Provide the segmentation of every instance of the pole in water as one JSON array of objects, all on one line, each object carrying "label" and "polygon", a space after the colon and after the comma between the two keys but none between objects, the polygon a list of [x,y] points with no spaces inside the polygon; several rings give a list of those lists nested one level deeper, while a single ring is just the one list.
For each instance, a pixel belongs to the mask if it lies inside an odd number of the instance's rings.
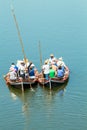
[{"label": "pole in water", "polygon": [[22,92],[24,92],[24,89],[23,82],[21,82]]},{"label": "pole in water", "polygon": [[49,79],[50,90],[52,88],[51,85],[51,79]]},{"label": "pole in water", "polygon": [[33,90],[31,83],[30,86],[31,91],[34,91],[34,88]]}]

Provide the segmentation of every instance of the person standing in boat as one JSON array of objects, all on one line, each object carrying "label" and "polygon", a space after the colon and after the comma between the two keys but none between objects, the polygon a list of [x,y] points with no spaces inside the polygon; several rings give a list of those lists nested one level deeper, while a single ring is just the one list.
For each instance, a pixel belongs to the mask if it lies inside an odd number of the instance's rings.
[{"label": "person standing in boat", "polygon": [[17,66],[18,66],[19,76],[20,78],[21,76],[24,80],[25,76],[25,72],[26,68],[24,61],[20,61]]},{"label": "person standing in boat", "polygon": [[55,58],[53,54],[51,54],[49,60],[50,65],[51,64],[55,62],[54,61],[56,62],[57,58],[56,60],[56,56]]},{"label": "person standing in boat", "polygon": [[44,63],[43,67],[42,65],[42,70],[44,74],[44,76],[46,79],[47,81],[49,78],[49,66],[48,61],[47,59]]}]

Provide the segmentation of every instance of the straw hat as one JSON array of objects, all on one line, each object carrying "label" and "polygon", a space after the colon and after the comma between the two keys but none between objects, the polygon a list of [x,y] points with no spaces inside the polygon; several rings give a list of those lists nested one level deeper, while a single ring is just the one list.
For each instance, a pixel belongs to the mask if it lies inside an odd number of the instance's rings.
[{"label": "straw hat", "polygon": [[60,56],[59,61],[63,61],[63,58],[61,57]]},{"label": "straw hat", "polygon": [[50,57],[54,57],[54,55],[52,54],[50,54]]},{"label": "straw hat", "polygon": [[45,60],[44,64],[48,64],[48,60],[49,59]]}]

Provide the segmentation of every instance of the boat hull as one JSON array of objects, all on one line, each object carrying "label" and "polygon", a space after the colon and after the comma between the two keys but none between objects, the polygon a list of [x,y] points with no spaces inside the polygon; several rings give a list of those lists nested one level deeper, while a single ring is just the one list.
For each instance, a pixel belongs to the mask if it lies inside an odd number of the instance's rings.
[{"label": "boat hull", "polygon": [[59,85],[59,86],[66,83],[67,81],[68,83],[69,77],[69,71],[68,67],[66,67],[65,72],[65,74],[63,78],[53,77],[55,78],[49,78],[49,80],[45,80],[47,79],[41,77],[39,78],[38,79],[39,84],[43,86],[54,87]]},{"label": "boat hull", "polygon": [[40,78],[38,81],[41,86],[44,86],[51,87],[49,86],[54,87],[59,86],[64,84],[68,82],[69,78],[67,78],[67,79],[63,81],[50,79],[48,80],[49,81],[41,82]]},{"label": "boat hull", "polygon": [[37,83],[37,78],[33,79],[28,78],[26,79],[22,79],[20,80],[18,79],[14,81],[11,81],[7,75],[4,79],[5,79],[7,85],[10,86],[14,87],[15,88],[23,89],[32,87],[36,86],[38,82]]}]

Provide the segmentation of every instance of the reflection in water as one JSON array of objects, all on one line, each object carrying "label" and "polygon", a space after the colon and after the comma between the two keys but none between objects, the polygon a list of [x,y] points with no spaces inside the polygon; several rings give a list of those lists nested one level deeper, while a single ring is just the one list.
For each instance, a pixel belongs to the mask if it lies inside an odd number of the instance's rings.
[{"label": "reflection in water", "polygon": [[[64,95],[66,91],[66,87],[68,82],[67,83],[59,86],[53,87],[51,90],[47,87],[40,87],[39,85],[40,89],[39,87],[38,91],[37,90],[38,87],[35,87],[31,89],[27,89],[27,90],[23,92],[19,89],[14,88],[10,86],[11,87],[8,87],[10,91],[11,97],[14,99],[12,100],[17,100],[19,98],[22,102],[22,111],[25,115],[27,113],[30,103],[32,103],[32,97],[33,99],[33,100],[37,100],[36,97],[38,98],[39,96],[40,100],[42,96],[43,98],[46,102],[47,104],[52,103],[52,102],[55,98],[57,93],[58,96],[64,96]],[[35,93],[37,92],[37,94]]]},{"label": "reflection in water", "polygon": [[59,86],[53,87],[50,91],[49,87],[42,87],[44,91],[49,95],[47,96],[52,96],[52,97],[56,95],[54,94],[58,94],[59,96],[63,96],[66,91],[66,87],[68,82],[66,83],[61,85],[57,85]]},{"label": "reflection in water", "polygon": [[60,110],[60,103],[61,105],[62,101],[64,100],[60,100],[61,96],[62,98],[63,99],[64,95],[66,91],[67,83],[56,87],[53,87],[50,91],[50,88],[46,87],[40,87],[43,93],[42,92],[43,96],[42,103],[43,101],[42,105],[43,103],[43,107],[45,111],[45,114],[44,112],[45,116],[45,117],[48,122],[52,122],[52,119],[55,118],[54,113],[58,111],[59,108]]},{"label": "reflection in water", "polygon": [[[40,116],[42,117],[43,112],[44,114],[44,118],[46,118],[50,123],[51,119],[54,109],[58,109],[53,107],[56,106],[53,104],[57,103],[58,105],[58,96],[61,97],[62,95],[62,98],[64,94],[66,89],[67,84],[63,84],[63,85],[55,87],[50,90],[49,88],[45,87],[40,87],[38,84],[38,87],[34,87],[32,92],[32,89],[27,89],[23,92],[19,89],[14,88],[12,87],[8,87],[11,95],[12,99],[16,101],[17,100],[18,102],[18,98],[22,103],[22,112],[20,112],[24,115],[25,121],[25,130],[28,130],[30,126],[31,119],[32,117],[34,121],[36,117],[36,121],[39,117]],[[36,112],[38,116],[35,117],[31,115],[35,114],[36,116]]]},{"label": "reflection in water", "polygon": [[[23,103],[22,106],[22,112],[25,113],[28,111],[28,103],[26,102],[25,101],[24,93],[21,93],[21,98]],[[18,99],[17,94],[16,96],[17,92],[16,94],[12,92],[10,91],[11,96],[13,100],[17,100]],[[10,88],[10,90],[11,90],[11,89]]]},{"label": "reflection in water", "polygon": [[16,100],[17,98],[17,96],[12,92],[10,93],[12,98],[14,99],[12,100]]},{"label": "reflection in water", "polygon": [[49,88],[45,87],[43,89],[47,103],[47,105],[52,105],[52,101],[53,103],[55,101],[57,96],[61,97],[64,96],[64,95],[66,91],[66,89],[67,83],[65,84],[63,84],[59,86],[54,87],[50,90]]},{"label": "reflection in water", "polygon": [[19,89],[9,86],[8,88],[9,88],[11,96],[13,99],[14,100],[16,100],[18,97],[22,102],[23,106],[22,107],[23,112],[26,112],[28,108],[29,102],[29,101],[35,93],[36,92],[36,88],[28,89],[23,92]]},{"label": "reflection in water", "polygon": [[18,89],[10,86],[9,88],[8,86],[12,99],[15,100],[19,99],[22,103],[22,110],[21,108],[22,112],[20,112],[24,115],[25,121],[24,120],[25,124],[25,130],[28,130],[29,125],[30,121],[30,115],[29,108],[31,104],[30,104],[32,100],[32,99],[34,96],[36,92],[36,89],[38,88],[27,89],[23,92],[22,93],[21,89]]}]

